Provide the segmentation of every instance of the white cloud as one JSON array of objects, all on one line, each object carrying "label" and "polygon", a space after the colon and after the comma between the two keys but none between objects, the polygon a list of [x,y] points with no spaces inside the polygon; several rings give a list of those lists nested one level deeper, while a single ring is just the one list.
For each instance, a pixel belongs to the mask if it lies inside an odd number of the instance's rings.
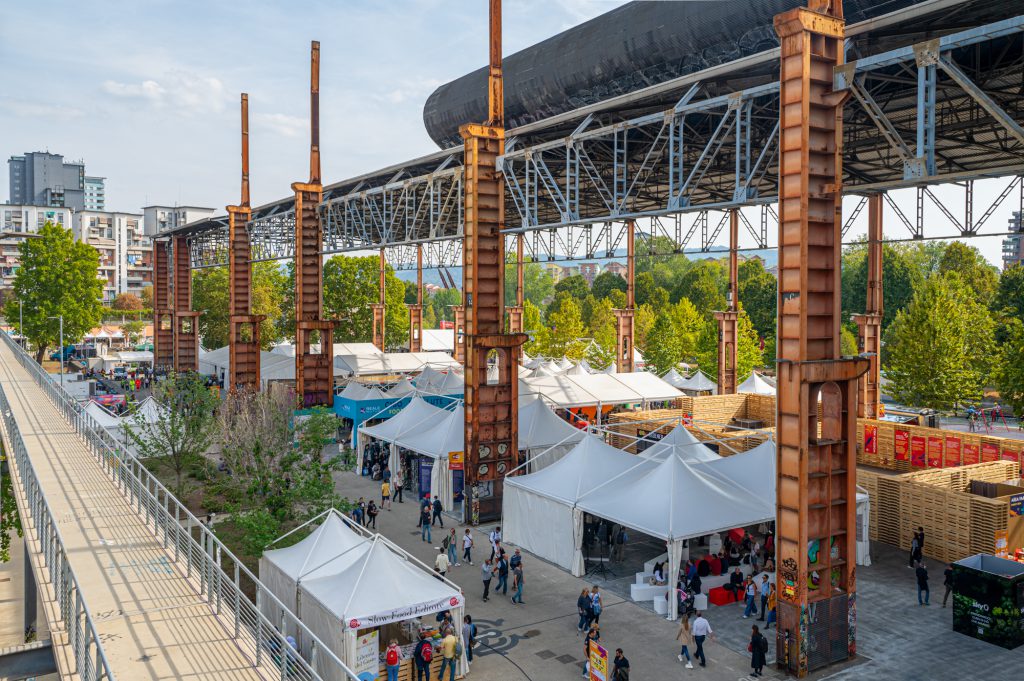
[{"label": "white cloud", "polygon": [[103,81],[101,88],[104,93],[115,97],[141,100],[156,108],[169,109],[187,116],[208,113],[218,113],[224,110],[228,99],[224,84],[218,78],[181,70],[167,72],[160,80],[147,79],[137,83],[124,83],[112,80]]},{"label": "white cloud", "polygon": [[21,118],[47,119],[61,121],[66,121],[81,117],[86,113],[82,110],[71,106],[60,105],[9,98],[0,98],[0,111],[4,111]]},{"label": "white cloud", "polygon": [[308,121],[304,118],[280,113],[274,114],[258,113],[253,116],[254,125],[284,137],[295,138],[307,135],[309,130]]},{"label": "white cloud", "polygon": [[444,83],[440,80],[427,78],[414,81],[403,81],[398,83],[396,87],[383,92],[375,92],[369,95],[369,99],[376,101],[394,105],[408,103],[420,104],[438,87]]}]

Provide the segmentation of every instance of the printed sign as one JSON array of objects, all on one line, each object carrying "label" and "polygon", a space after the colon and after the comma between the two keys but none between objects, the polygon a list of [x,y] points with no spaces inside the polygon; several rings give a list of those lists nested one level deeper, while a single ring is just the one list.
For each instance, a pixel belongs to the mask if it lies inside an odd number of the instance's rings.
[{"label": "printed sign", "polygon": [[972,465],[980,462],[980,449],[978,445],[966,443],[963,446],[963,452],[962,461],[963,465]]},{"label": "printed sign", "polygon": [[378,678],[379,666],[379,630],[375,629],[357,638],[356,658],[353,670],[360,681],[374,681]]},{"label": "printed sign", "polygon": [[894,434],[894,452],[896,461],[906,461],[909,457],[909,448],[910,435],[909,431],[901,429],[895,429]]},{"label": "printed sign", "polygon": [[926,448],[926,442],[924,436],[911,436],[911,463],[913,467],[924,468],[926,465],[926,458],[925,454]]},{"label": "printed sign", "polygon": [[464,452],[459,451],[457,452],[449,452],[448,456],[449,468],[451,470],[464,470]]},{"label": "printed sign", "polygon": [[961,465],[961,441],[959,437],[947,436],[945,442],[945,465],[948,467]]},{"label": "printed sign", "polygon": [[348,629],[354,629],[376,627],[393,622],[411,619],[458,607],[464,604],[464,597],[459,594],[413,605],[352,618],[348,623]]},{"label": "printed sign", "polygon": [[1001,558],[1009,558],[1008,539],[1008,530],[996,530],[994,538],[994,555]]},{"label": "printed sign", "polygon": [[1003,448],[1001,455],[1001,460],[1010,462],[1019,463],[1019,454],[1017,451],[1007,448]]},{"label": "printed sign", "polygon": [[986,442],[981,445],[982,462],[988,462],[997,461],[999,458],[999,446],[996,444]]},{"label": "printed sign", "polygon": [[1024,493],[1019,493],[1010,496],[1009,505],[1009,511],[1011,516],[1019,516],[1024,515]]},{"label": "printed sign", "polygon": [[864,430],[864,450],[866,454],[877,454],[878,450],[877,425],[866,424]]},{"label": "printed sign", "polygon": [[608,650],[595,642],[591,642],[589,661],[590,673],[589,677],[590,681],[608,681]]},{"label": "printed sign", "polygon": [[936,436],[930,436],[928,439],[928,450],[927,459],[928,467],[933,468],[941,468],[943,465],[943,438]]}]

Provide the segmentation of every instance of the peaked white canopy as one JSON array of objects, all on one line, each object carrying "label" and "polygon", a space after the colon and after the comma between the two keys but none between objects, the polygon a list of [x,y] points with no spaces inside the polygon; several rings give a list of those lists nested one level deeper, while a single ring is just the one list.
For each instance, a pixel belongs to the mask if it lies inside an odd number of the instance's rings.
[{"label": "peaked white canopy", "polygon": [[435,458],[447,458],[450,452],[463,452],[464,442],[465,416],[463,405],[459,404],[452,412],[442,411],[437,417],[417,428],[407,430],[392,442],[406,449]]},{"label": "peaked white canopy", "polygon": [[387,396],[391,398],[401,398],[416,392],[416,388],[408,377],[403,376],[398,382],[387,391]]},{"label": "peaked white canopy", "polygon": [[702,371],[699,370],[686,380],[685,385],[679,386],[681,390],[692,392],[711,392],[713,395],[718,389],[717,383],[704,374]]},{"label": "peaked white canopy", "polygon": [[85,411],[101,426],[105,428],[118,428],[121,424],[121,418],[109,411],[99,404],[91,400],[87,404]]},{"label": "peaked white canopy", "polygon": [[672,368],[661,377],[664,381],[677,388],[684,388],[688,379],[677,371],[675,368]]},{"label": "peaked white canopy", "polygon": [[560,444],[574,444],[584,439],[588,435],[560,418],[541,399],[534,399],[520,405],[518,422],[519,426],[518,447],[525,450],[545,448]]},{"label": "peaked white canopy", "polygon": [[590,373],[583,367],[583,363],[581,363],[573,366],[565,371],[565,375],[586,375]]},{"label": "peaked white canopy", "polygon": [[360,400],[364,398],[367,389],[359,383],[355,381],[350,381],[345,387],[339,395],[341,397],[353,400]]},{"label": "peaked white canopy", "polygon": [[557,362],[561,370],[565,371],[575,366],[573,362],[566,357],[563,356],[563,358]]},{"label": "peaked white canopy", "polygon": [[751,393],[761,395],[776,395],[776,389],[756,372],[752,372],[750,376],[738,386],[737,392],[744,393]]},{"label": "peaked white canopy", "polygon": [[407,405],[397,414],[379,424],[364,427],[360,429],[360,434],[391,442],[396,441],[407,433],[426,430],[448,416],[448,412],[427,402],[418,396],[414,396]]},{"label": "peaked white canopy", "polygon": [[687,462],[695,463],[720,460],[721,457],[695,437],[684,425],[677,425],[664,437],[643,452],[641,456],[660,460],[671,456],[675,456]]}]

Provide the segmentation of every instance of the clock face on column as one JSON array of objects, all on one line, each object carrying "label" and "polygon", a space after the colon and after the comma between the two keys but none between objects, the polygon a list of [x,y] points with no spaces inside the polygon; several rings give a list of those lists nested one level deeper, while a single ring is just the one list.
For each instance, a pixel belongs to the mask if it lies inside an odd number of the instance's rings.
[{"label": "clock face on column", "polygon": [[507,471],[507,464],[504,462],[499,462],[496,467],[497,475],[504,475]]},{"label": "clock face on column", "polygon": [[507,452],[508,448],[508,443],[500,443],[497,447],[497,451],[499,456],[503,455]]},{"label": "clock face on column", "polygon": [[484,459],[488,458],[491,454],[491,448],[487,445],[481,445],[478,450],[478,454],[480,459]]},{"label": "clock face on column", "polygon": [[478,468],[477,472],[480,479],[487,479],[490,471],[490,466],[487,464],[481,464]]}]

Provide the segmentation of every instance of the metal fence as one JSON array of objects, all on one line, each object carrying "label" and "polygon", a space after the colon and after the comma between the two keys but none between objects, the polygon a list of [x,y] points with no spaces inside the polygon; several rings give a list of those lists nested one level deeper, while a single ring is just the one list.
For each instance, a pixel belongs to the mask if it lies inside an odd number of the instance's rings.
[{"label": "metal fence", "polygon": [[[104,469],[176,563],[180,565],[188,577],[198,579],[201,594],[215,613],[229,619],[236,643],[254,666],[278,669],[281,680],[320,681],[324,678],[346,678],[356,681],[360,678],[324,644],[201,522],[132,454],[121,448],[109,434],[6,333],[0,333],[4,341],[66,419],[73,425]],[[309,641],[311,652],[307,660],[290,646],[282,632],[296,632],[301,640]],[[280,613],[280,621],[270,621],[264,612]],[[255,594],[255,602],[245,595],[246,590]]]},{"label": "metal fence", "polygon": [[42,490],[5,392],[0,385],[0,410],[10,449],[10,454],[23,489],[30,518],[23,524],[25,532],[33,532],[39,544],[61,619],[60,623],[50,623],[55,627],[61,626],[67,634],[75,662],[77,674],[85,681],[113,680],[113,676],[95,628],[92,616],[83,600],[77,579],[68,561],[62,536]]}]

